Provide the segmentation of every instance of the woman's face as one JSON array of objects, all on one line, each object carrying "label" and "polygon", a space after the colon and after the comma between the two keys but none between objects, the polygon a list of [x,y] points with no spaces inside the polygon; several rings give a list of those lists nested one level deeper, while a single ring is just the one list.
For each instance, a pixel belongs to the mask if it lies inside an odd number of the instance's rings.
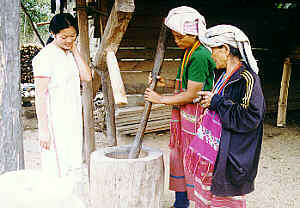
[{"label": "woman's face", "polygon": [[220,47],[214,47],[210,48],[212,49],[212,58],[215,62],[216,64],[216,68],[219,69],[223,69],[227,67],[228,52],[225,46],[224,45]]},{"label": "woman's face", "polygon": [[179,48],[183,49],[190,48],[194,45],[196,38],[195,36],[189,35],[183,35],[179,33],[172,30],[172,33],[174,37],[176,43]]},{"label": "woman's face", "polygon": [[55,39],[55,44],[62,49],[66,51],[67,50],[71,50],[73,46],[75,39],[76,41],[77,34],[75,28],[73,26],[69,26],[71,27],[62,30],[58,33],[54,35]]}]

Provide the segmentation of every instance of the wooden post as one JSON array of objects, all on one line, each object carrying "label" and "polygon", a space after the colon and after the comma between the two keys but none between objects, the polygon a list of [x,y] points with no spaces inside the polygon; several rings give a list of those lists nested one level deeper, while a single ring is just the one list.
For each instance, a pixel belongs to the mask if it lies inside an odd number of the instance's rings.
[{"label": "wooden post", "polygon": [[101,79],[103,96],[105,109],[106,111],[106,115],[105,113],[106,118],[107,130],[106,135],[108,139],[107,140],[107,146],[117,146],[116,132],[115,117],[115,108],[114,101],[111,84],[108,71],[102,71],[100,74]]},{"label": "wooden post", "polygon": [[114,52],[110,51],[108,51],[107,54],[107,64],[110,78],[112,85],[113,96],[114,98],[115,104],[120,105],[128,104],[127,99],[127,98],[124,86],[120,72],[120,71],[116,56],[115,56]]},{"label": "wooden post", "polygon": [[[20,0],[2,0],[0,10],[0,89],[0,175],[8,171],[12,171],[20,169],[24,169],[23,135],[23,128],[21,118],[21,114],[22,110],[21,105],[20,80],[21,71],[20,70],[20,61],[19,38],[19,24]],[[8,22],[7,19],[8,17],[13,17]]]},{"label": "wooden post", "polygon": [[[101,78],[99,74],[98,73],[94,73],[93,78],[93,97],[97,96],[96,95],[96,94],[101,86]],[[100,16],[96,15],[95,21],[98,19],[100,27],[99,30],[100,28],[101,40],[104,34],[104,30],[106,26],[108,18],[109,18],[107,14],[107,16]],[[105,0],[98,0],[96,6],[97,9],[105,13],[108,13],[108,8],[107,1]],[[97,18],[98,17],[100,18]]]},{"label": "wooden post", "polygon": [[[90,162],[90,153],[95,150],[95,138],[94,125],[93,110],[92,81],[88,82],[82,82],[83,92],[82,96],[83,110],[84,135],[83,157],[84,159],[89,166]],[[89,64],[89,60],[90,54],[89,46],[88,25],[88,19],[87,12],[83,9],[78,9],[77,11],[79,31],[80,31],[80,52],[86,62]],[[79,6],[81,8],[86,5],[86,0],[76,0],[76,6]]]},{"label": "wooden post", "polygon": [[285,127],[286,123],[286,115],[287,109],[288,93],[289,85],[291,73],[291,62],[290,58],[286,58],[284,62],[282,78],[281,84],[280,95],[278,103],[278,107],[277,126],[280,127]]},{"label": "wooden post", "polygon": [[105,102],[105,106],[107,113],[106,119],[107,125],[107,134],[110,144],[115,145],[117,144],[116,139],[115,116],[114,102],[112,94],[111,84],[108,78],[106,59],[106,55],[107,51],[112,51],[116,53],[119,47],[119,45],[126,30],[135,8],[134,4],[134,0],[116,0],[113,7],[106,27],[102,39],[101,43],[96,55],[96,66],[95,71],[101,76],[102,74],[102,89]]},{"label": "wooden post", "polygon": [[[152,103],[148,101],[145,101],[145,106],[142,118],[141,117],[140,127],[137,133],[129,154],[129,158],[131,159],[138,158],[141,148],[145,130],[146,128],[151,109],[152,105]],[[150,89],[155,89],[157,81],[157,76],[159,75],[161,66],[162,66],[163,61],[165,52],[165,45],[166,33],[167,29],[163,22],[161,29],[157,47],[156,54],[154,62],[154,66],[152,72],[152,82],[150,86]]]},{"label": "wooden post", "polygon": [[45,44],[38,32],[37,28],[36,28],[32,19],[28,13],[22,2],[21,1],[21,5],[23,12],[24,10],[25,15],[27,16],[30,21],[32,27],[39,40],[43,47],[45,46]]}]

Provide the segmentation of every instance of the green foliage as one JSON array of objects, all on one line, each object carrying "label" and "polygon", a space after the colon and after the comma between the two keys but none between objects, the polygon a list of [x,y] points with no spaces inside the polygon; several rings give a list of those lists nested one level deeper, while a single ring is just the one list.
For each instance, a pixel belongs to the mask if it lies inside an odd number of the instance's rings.
[{"label": "green foliage", "polygon": [[[42,22],[46,22],[50,20],[51,16],[50,0],[21,0],[28,13],[32,19],[35,24]],[[34,32],[30,23],[30,21],[25,14],[21,8],[20,10],[20,38],[21,44],[36,42],[40,43],[39,42]],[[45,43],[49,35],[48,29],[48,25],[44,25],[46,26],[42,26],[36,27],[40,35],[44,41]]]}]

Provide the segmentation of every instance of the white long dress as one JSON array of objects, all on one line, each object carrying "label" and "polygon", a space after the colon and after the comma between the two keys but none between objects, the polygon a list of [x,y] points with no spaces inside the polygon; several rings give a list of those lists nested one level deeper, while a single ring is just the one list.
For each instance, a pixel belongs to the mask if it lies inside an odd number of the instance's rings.
[{"label": "white long dress", "polygon": [[34,77],[49,77],[50,79],[48,90],[49,95],[48,106],[48,122],[52,144],[49,151],[42,150],[41,158],[42,168],[45,172],[51,173],[60,176],[66,176],[70,170],[81,167],[82,161],[82,142],[83,138],[82,121],[82,106],[80,92],[80,82],[79,71],[74,58],[71,52],[66,53],[54,44],[50,43],[39,52],[33,61]]}]

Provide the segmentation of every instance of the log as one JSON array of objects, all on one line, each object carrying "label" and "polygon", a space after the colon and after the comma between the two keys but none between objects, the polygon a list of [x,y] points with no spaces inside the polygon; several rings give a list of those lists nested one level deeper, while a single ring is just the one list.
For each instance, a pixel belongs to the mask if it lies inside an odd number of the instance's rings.
[{"label": "log", "polygon": [[115,104],[119,105],[123,105],[128,104],[127,98],[124,86],[120,72],[120,71],[116,57],[114,53],[115,52],[110,51],[108,52],[107,53],[107,65],[111,82],[112,86],[113,94],[115,102]]},{"label": "log", "polygon": [[[100,46],[96,54],[96,66],[95,70],[100,76],[103,75],[101,78],[102,82],[102,88],[104,96],[105,104],[107,111],[107,121],[107,134],[113,136],[107,138],[111,139],[110,143],[116,145],[116,130],[114,122],[115,122],[115,116],[114,103],[112,93],[111,85],[107,71],[106,59],[106,55],[107,51],[112,51],[115,53],[117,52],[119,45],[126,30],[135,8],[134,4],[134,0],[116,0],[113,7],[104,32]],[[99,89],[93,89],[96,91]]]},{"label": "log", "polygon": [[284,62],[282,78],[281,85],[280,94],[278,104],[277,127],[285,127],[286,123],[286,114],[287,108],[288,92],[290,79],[291,73],[291,63],[290,58],[286,58]]},{"label": "log", "polygon": [[[82,94],[83,112],[84,134],[83,157],[85,162],[90,166],[90,156],[91,152],[95,150],[95,135],[94,126],[93,109],[92,82],[83,82],[82,84],[83,90]],[[88,19],[87,12],[83,9],[78,9],[77,11],[79,31],[80,31],[80,52],[84,59],[89,65],[90,55],[89,45],[88,24]],[[86,5],[86,0],[76,0],[76,5],[80,7]]]},{"label": "log", "polygon": [[[165,44],[167,27],[162,22],[161,31],[159,37],[157,49],[152,74],[152,82],[150,86],[150,89],[155,89],[157,82],[157,75],[158,77],[163,62],[165,50]],[[151,109],[152,105],[152,103],[148,101],[145,102],[145,107],[143,115],[141,119],[139,131],[138,130],[137,134],[133,143],[129,154],[129,158],[132,159],[136,158],[139,156],[142,144],[145,128],[146,130],[147,123]]]},{"label": "log", "polygon": [[[6,172],[20,169],[24,169],[23,131],[21,117],[22,110],[21,105],[20,80],[20,62],[19,39],[19,30],[20,0],[2,0],[0,8],[0,64],[0,175]],[[4,203],[0,203],[2,208]],[[11,17],[9,21],[6,20]]]}]

